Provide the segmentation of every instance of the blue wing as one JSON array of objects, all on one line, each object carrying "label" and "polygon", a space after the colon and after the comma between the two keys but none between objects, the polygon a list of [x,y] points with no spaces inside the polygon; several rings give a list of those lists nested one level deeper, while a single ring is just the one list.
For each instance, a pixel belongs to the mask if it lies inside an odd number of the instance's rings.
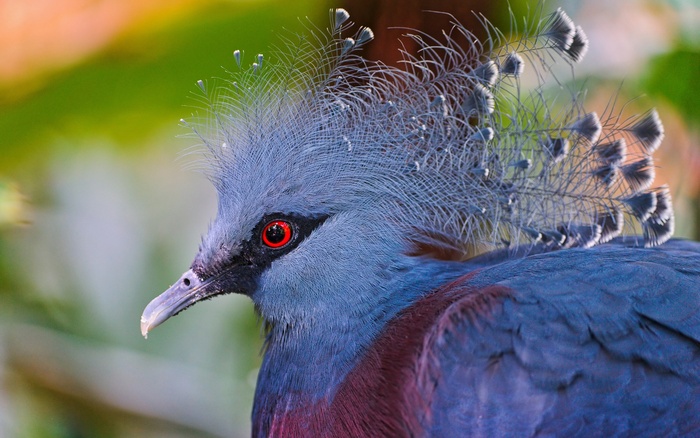
[{"label": "blue wing", "polygon": [[[585,250],[570,250],[540,254],[487,267],[451,286],[451,294],[457,290],[465,296],[444,311],[426,336],[424,350],[416,364],[420,385],[430,408],[423,421],[435,436],[592,436],[672,436],[700,434],[700,243],[673,241],[654,249],[626,248],[620,245],[605,245]],[[483,292],[484,299],[477,301],[473,298]]]}]

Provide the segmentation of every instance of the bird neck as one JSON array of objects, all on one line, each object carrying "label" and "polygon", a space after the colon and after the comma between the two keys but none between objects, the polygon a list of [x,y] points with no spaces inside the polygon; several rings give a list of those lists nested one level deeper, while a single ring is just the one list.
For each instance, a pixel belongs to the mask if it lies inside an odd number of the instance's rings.
[{"label": "bird neck", "polygon": [[[303,430],[303,424],[323,415],[347,376],[357,365],[391,320],[402,310],[410,306],[439,285],[452,280],[464,272],[464,264],[457,270],[454,263],[412,258],[406,257],[388,269],[392,270],[391,280],[381,284],[373,284],[374,290],[366,291],[367,285],[361,279],[356,283],[344,285],[342,296],[356,299],[345,304],[354,311],[335,312],[331,315],[309,315],[308,319],[301,324],[279,325],[271,326],[266,342],[266,350],[257,383],[253,415],[254,429],[263,435],[267,434],[276,422],[284,418],[283,424],[295,424]],[[299,417],[290,422],[289,416]]]}]

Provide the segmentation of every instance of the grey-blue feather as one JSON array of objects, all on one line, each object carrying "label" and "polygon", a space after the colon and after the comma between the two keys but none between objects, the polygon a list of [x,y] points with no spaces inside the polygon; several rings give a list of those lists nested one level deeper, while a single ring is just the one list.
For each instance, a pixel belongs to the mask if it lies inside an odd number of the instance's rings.
[{"label": "grey-blue feather", "polygon": [[453,322],[441,333],[432,335],[440,341],[433,345],[435,361],[429,369],[434,384],[430,425],[435,435],[444,436],[468,430],[472,436],[688,436],[700,433],[700,337],[700,244],[673,240],[661,249],[642,250],[626,248],[619,244],[608,244],[591,249],[534,255],[520,260],[509,260],[479,271],[465,283],[463,287],[505,286],[511,293],[498,306],[474,319],[464,314],[456,303],[442,315]]},{"label": "grey-blue feather", "polygon": [[[215,92],[218,99],[211,104],[212,121],[197,130],[211,158],[211,175],[220,195],[220,223],[251,222],[262,212],[274,210],[310,214],[368,209],[374,215],[385,214],[385,227],[401,227],[410,239],[435,244],[449,242],[454,246],[479,251],[508,244],[514,248],[544,240],[556,247],[592,246],[610,239],[625,230],[624,221],[640,223],[645,233],[644,245],[654,246],[668,239],[673,231],[673,215],[653,216],[658,203],[671,205],[667,188],[650,188],[654,178],[652,154],[663,138],[663,127],[655,111],[621,125],[618,114],[604,113],[604,118],[583,109],[579,91],[563,89],[558,99],[543,92],[547,84],[561,82],[552,73],[551,64],[580,61],[588,40],[561,9],[512,41],[485,22],[490,39],[480,43],[468,30],[457,24],[440,40],[418,33],[409,36],[421,47],[420,58],[405,54],[405,70],[362,59],[361,48],[373,35],[363,27],[351,39],[344,36],[350,24],[346,19],[332,25],[330,32],[293,38],[286,51],[267,56],[263,66],[258,64],[234,73],[231,82]],[[610,159],[610,144],[616,144],[617,160]],[[538,83],[529,92],[523,81]],[[575,56],[569,51],[574,42],[579,45]]]}]

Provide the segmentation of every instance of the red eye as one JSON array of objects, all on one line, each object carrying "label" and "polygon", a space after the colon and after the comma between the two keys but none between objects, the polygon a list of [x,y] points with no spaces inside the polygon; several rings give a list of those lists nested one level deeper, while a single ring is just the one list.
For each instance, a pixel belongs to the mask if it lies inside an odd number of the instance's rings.
[{"label": "red eye", "polygon": [[290,242],[292,235],[292,228],[288,222],[278,220],[270,223],[265,226],[262,232],[262,239],[264,244],[272,248],[281,248]]}]

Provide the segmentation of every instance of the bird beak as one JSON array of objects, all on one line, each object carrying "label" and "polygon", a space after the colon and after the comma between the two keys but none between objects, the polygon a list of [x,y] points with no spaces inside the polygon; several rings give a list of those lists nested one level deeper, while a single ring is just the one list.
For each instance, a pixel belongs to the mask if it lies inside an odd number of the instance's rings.
[{"label": "bird beak", "polygon": [[149,332],[154,328],[173,316],[190,306],[203,299],[214,294],[206,287],[210,282],[209,280],[205,281],[200,280],[192,270],[189,270],[183,274],[179,280],[168,289],[149,303],[144,310],[141,319],[141,333],[146,339]]}]

